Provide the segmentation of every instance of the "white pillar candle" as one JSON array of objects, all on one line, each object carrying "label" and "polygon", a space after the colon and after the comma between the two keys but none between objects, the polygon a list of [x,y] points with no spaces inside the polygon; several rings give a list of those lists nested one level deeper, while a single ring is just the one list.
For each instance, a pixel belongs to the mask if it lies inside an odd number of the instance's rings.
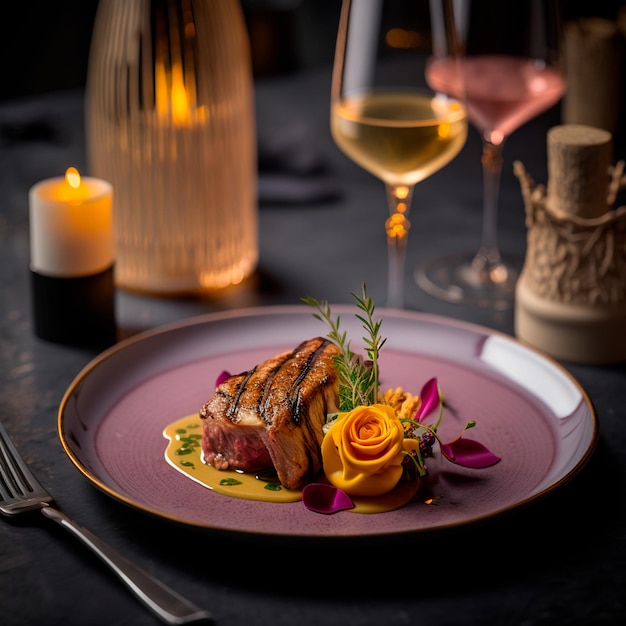
[{"label": "white pillar candle", "polygon": [[44,180],[34,185],[29,192],[30,231],[31,243],[31,270],[45,276],[64,277],[74,277],[94,275],[112,266],[114,258],[112,220],[112,186],[104,180],[88,177],[81,177],[74,168],[69,168],[65,176]]}]

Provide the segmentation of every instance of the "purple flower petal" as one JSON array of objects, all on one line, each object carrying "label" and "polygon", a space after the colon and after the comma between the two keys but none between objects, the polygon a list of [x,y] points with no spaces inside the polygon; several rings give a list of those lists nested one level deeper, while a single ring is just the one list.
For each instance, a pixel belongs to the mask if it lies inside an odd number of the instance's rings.
[{"label": "purple flower petal", "polygon": [[441,452],[448,460],[459,465],[470,468],[486,468],[498,463],[501,459],[490,451],[484,446],[475,440],[463,438],[459,438],[449,443],[440,445]]},{"label": "purple flower petal", "polygon": [[420,393],[421,403],[416,413],[415,419],[420,422],[422,418],[439,408],[440,402],[438,383],[436,378],[432,378],[424,384]]},{"label": "purple flower petal", "polygon": [[310,483],[305,486],[302,491],[302,501],[305,507],[314,512],[325,514],[329,514],[353,508],[354,504],[348,495],[343,491],[331,485],[323,483]]},{"label": "purple flower petal", "polygon": [[225,370],[220,373],[215,382],[215,386],[217,387],[230,377],[232,375],[227,371]]}]

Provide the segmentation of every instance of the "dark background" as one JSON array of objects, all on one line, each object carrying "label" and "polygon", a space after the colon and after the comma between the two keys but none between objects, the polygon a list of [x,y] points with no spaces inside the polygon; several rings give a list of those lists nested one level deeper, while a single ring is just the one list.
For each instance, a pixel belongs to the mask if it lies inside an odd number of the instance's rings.
[{"label": "dark background", "polygon": [[[0,85],[0,101],[48,92],[84,87],[86,76],[91,32],[99,0],[29,0],[21,2],[10,2],[3,0],[0,4],[0,55],[2,70]],[[294,71],[331,61],[334,49],[334,41],[341,0],[242,0],[252,46],[254,73],[258,77]],[[562,0],[565,19],[585,15],[615,17],[625,2],[617,0]]]}]

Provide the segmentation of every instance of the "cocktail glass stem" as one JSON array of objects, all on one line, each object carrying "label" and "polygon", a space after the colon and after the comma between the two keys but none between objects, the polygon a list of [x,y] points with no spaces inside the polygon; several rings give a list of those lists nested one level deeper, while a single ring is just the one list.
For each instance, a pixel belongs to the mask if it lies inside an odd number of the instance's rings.
[{"label": "cocktail glass stem", "polygon": [[483,150],[481,159],[483,170],[483,191],[484,195],[482,239],[481,245],[472,262],[472,269],[476,274],[477,281],[481,283],[501,283],[507,280],[508,272],[502,260],[497,241],[497,219],[500,184],[503,161],[503,151],[504,141],[497,145],[485,139],[483,143]]},{"label": "cocktail glass stem", "polygon": [[389,209],[389,216],[385,223],[387,237],[388,259],[388,287],[387,306],[391,308],[404,308],[404,281],[406,249],[410,227],[408,216],[410,210],[414,187],[405,185],[396,185],[386,184],[386,190]]}]

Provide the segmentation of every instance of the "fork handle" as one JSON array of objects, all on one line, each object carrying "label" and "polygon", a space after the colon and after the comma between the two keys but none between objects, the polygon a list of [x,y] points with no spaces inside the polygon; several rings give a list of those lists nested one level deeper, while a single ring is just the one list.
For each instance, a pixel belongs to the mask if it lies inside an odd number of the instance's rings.
[{"label": "fork handle", "polygon": [[77,524],[60,511],[50,506],[44,506],[41,510],[44,516],[55,521],[75,536],[103,560],[138,598],[158,617],[167,624],[176,625],[195,623],[214,623],[211,614],[199,608],[136,565],[89,531]]}]

